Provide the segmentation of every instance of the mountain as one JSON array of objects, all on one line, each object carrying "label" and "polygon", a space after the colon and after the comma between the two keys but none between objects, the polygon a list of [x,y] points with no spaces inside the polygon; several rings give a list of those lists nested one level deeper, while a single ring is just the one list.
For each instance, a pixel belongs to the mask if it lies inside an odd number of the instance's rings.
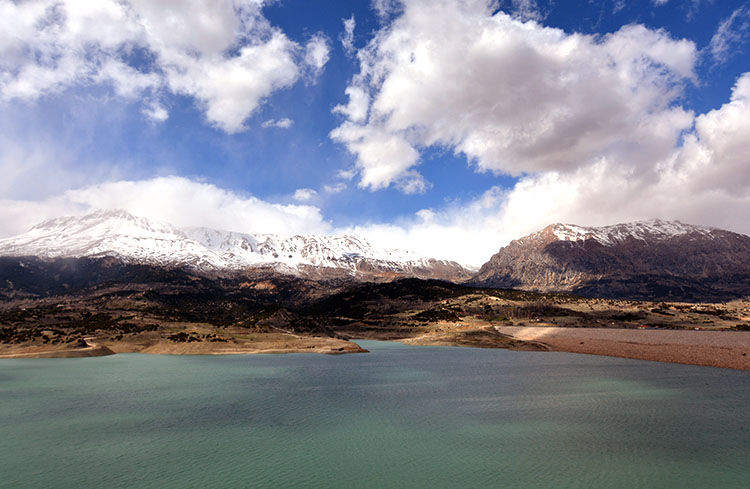
[{"label": "mountain", "polygon": [[413,277],[458,280],[467,278],[471,273],[455,262],[425,258],[407,251],[379,249],[360,237],[349,235],[331,236],[299,235],[289,236],[266,234],[253,235],[205,228],[191,228],[183,229],[135,216],[122,210],[96,212],[78,217],[62,217],[43,222],[22,235],[0,240],[0,256],[32,256],[46,259],[115,257],[125,263],[188,269],[205,272],[220,272],[271,269],[277,272],[312,278],[350,277],[366,280],[388,280],[398,277]]},{"label": "mountain", "polygon": [[543,291],[567,291],[586,296],[656,300],[704,301],[731,299],[750,295],[750,237],[724,230],[691,225],[675,221],[651,220],[600,227],[586,227],[564,224],[555,224],[510,243],[491,258],[470,281],[473,285]]}]

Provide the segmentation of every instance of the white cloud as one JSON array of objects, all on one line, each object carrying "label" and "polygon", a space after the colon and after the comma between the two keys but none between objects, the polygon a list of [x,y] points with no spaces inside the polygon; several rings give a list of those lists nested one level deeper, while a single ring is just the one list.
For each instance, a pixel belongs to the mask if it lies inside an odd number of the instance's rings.
[{"label": "white cloud", "polygon": [[526,226],[535,227],[557,221],[566,221],[584,224],[602,225],[631,220],[658,217],[727,228],[746,233],[750,232],[750,142],[746,137],[750,132],[750,73],[739,78],[729,102],[720,108],[696,117],[694,131],[687,134],[683,145],[662,161],[645,168],[630,164],[604,160],[566,175],[552,173],[523,179],[509,194],[501,210],[504,228],[520,229]]},{"label": "white cloud", "polygon": [[341,38],[341,42],[343,47],[346,54],[351,56],[355,52],[354,41],[354,31],[356,24],[354,14],[348,19],[342,19],[344,27],[344,32]]},{"label": "white cloud", "polygon": [[506,194],[500,188],[493,188],[475,200],[462,205],[453,204],[441,209],[422,209],[413,216],[394,223],[366,223],[335,231],[359,234],[381,247],[405,249],[418,252],[424,256],[455,260],[465,265],[478,267],[488,258],[497,251],[501,244],[506,243],[513,238],[513,230],[503,229],[500,225],[499,209]]},{"label": "white cloud", "polygon": [[302,188],[296,190],[293,196],[293,199],[299,202],[308,202],[315,199],[318,194],[314,189],[306,188]]},{"label": "white cloud", "polygon": [[194,98],[210,123],[229,133],[243,130],[246,119],[252,115],[262,101],[278,90],[290,86],[299,79],[302,67],[309,67],[317,75],[328,60],[328,42],[317,34],[303,47],[291,40],[263,17],[259,0],[194,0],[188,5],[170,0],[100,0],[93,2],[70,0],[35,0],[21,3],[3,1],[0,5],[0,100],[34,100],[42,96],[61,92],[70,87],[98,84],[110,85],[116,95],[130,99],[145,98],[147,116],[156,120],[165,120],[164,107],[155,112],[152,100],[165,90]]},{"label": "white cloud", "polygon": [[142,113],[148,117],[151,120],[155,122],[163,122],[168,119],[169,113],[163,105],[158,102],[154,101],[147,105],[142,109]]},{"label": "white cloud", "polygon": [[368,112],[370,100],[368,92],[361,87],[354,85],[350,85],[345,90],[345,92],[349,98],[349,101],[347,105],[338,105],[333,108],[333,112],[341,114],[348,118],[351,122],[360,123],[366,120]]},{"label": "white cloud", "polygon": [[312,68],[314,75],[318,75],[330,58],[330,49],[328,40],[323,34],[316,34],[307,42],[305,49],[305,55],[304,60],[306,64]]},{"label": "white cloud", "polygon": [[338,182],[338,183],[331,185],[324,185],[323,189],[326,193],[331,194],[337,194],[342,192],[347,189],[347,185],[346,184],[342,182]]},{"label": "white cloud", "polygon": [[306,205],[285,205],[266,202],[253,196],[243,195],[210,184],[192,181],[181,177],[163,177],[148,180],[108,182],[65,192],[40,201],[0,200],[0,229],[3,237],[15,235],[48,218],[71,214],[81,214],[100,209],[124,209],[136,215],[173,224],[180,227],[201,226],[242,232],[289,233],[313,233],[324,234],[330,231],[331,225],[323,219],[317,207]]},{"label": "white cloud", "polygon": [[264,128],[277,128],[286,129],[291,128],[294,124],[294,120],[287,118],[282,118],[277,120],[273,119],[266,120],[260,125]]},{"label": "white cloud", "polygon": [[381,22],[387,22],[391,17],[400,13],[402,6],[400,0],[372,0],[372,7],[378,18]]},{"label": "white cloud", "polygon": [[750,195],[750,141],[747,136],[750,132],[750,72],[739,78],[733,90],[730,101],[720,108],[697,117],[695,123],[695,131],[686,137],[686,141],[677,157],[668,168],[676,180],[684,185],[689,182],[692,190],[701,192],[710,191],[719,191],[742,197]]},{"label": "white cloud", "polygon": [[652,0],[652,3],[657,6],[661,6],[666,4],[670,0]]},{"label": "white cloud", "polygon": [[734,55],[738,54],[742,46],[746,41],[744,34],[750,30],[750,7],[744,6],[734,10],[732,14],[720,23],[707,48],[715,63],[725,63]]},{"label": "white cloud", "polygon": [[125,98],[132,99],[138,98],[144,92],[157,89],[160,84],[160,77],[154,73],[143,73],[122,62],[112,59],[107,59],[102,64],[95,76],[96,81],[102,83],[111,83],[117,95]]},{"label": "white cloud", "polygon": [[539,7],[536,0],[512,0],[512,4],[514,12],[514,16],[524,21],[530,20],[535,21],[540,21],[544,17],[540,11]]},{"label": "white cloud", "polygon": [[603,37],[574,34],[519,21],[501,11],[494,14],[484,0],[468,0],[464,2],[415,0],[405,2],[403,14],[376,33],[369,45],[359,52],[360,70],[348,87],[349,104],[333,108],[348,119],[330,134],[334,140],[344,144],[355,157],[361,186],[374,190],[394,185],[412,189],[402,181],[419,181],[417,170],[421,151],[429,147],[448,148],[472,161],[478,169],[514,175],[550,171],[572,171],[600,159],[652,162],[664,157],[673,149],[682,131],[691,127],[692,114],[672,105],[680,98],[683,85],[695,79],[696,48],[692,42],[672,39],[666,32],[632,24]]},{"label": "white cloud", "polygon": [[[409,169],[417,163],[419,155],[403,134],[388,131],[378,128],[358,125],[347,122],[330,133],[334,140],[346,143],[349,151],[357,155],[357,163],[360,173],[360,187],[376,190],[387,187],[392,184],[402,187],[409,188],[409,181],[424,181],[419,174]],[[419,188],[418,183],[414,188]]]}]

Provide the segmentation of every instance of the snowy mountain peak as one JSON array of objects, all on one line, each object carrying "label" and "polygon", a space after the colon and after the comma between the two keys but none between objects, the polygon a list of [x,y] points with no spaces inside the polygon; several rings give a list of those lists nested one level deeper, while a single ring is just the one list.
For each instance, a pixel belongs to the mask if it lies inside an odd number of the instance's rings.
[{"label": "snowy mountain peak", "polygon": [[682,223],[678,221],[669,221],[657,219],[640,221],[600,227],[586,227],[559,223],[551,225],[539,232],[531,235],[526,238],[565,241],[579,241],[594,240],[605,246],[612,246],[630,239],[635,239],[643,241],[659,241],[694,233],[702,235],[709,235],[714,230],[710,228]]},{"label": "snowy mountain peak", "polygon": [[0,256],[37,256],[45,258],[114,256],[127,262],[164,266],[183,266],[203,270],[241,270],[261,266],[269,266],[283,272],[300,274],[341,273],[353,276],[365,274],[391,276],[420,276],[434,278],[467,277],[469,272],[456,263],[425,258],[410,252],[377,248],[362,238],[351,234],[338,236],[250,234],[199,227],[180,229],[168,224],[152,221],[121,210],[106,210],[80,216],[51,219],[34,227],[27,233],[0,241]]},{"label": "snowy mountain peak", "polygon": [[154,233],[165,234],[180,234],[179,230],[171,225],[150,220],[136,216],[124,210],[118,209],[116,210],[102,210],[81,216],[68,216],[51,219],[43,222],[31,228],[30,233],[42,234],[55,233],[80,234],[88,231],[94,234],[131,234],[150,235]]}]

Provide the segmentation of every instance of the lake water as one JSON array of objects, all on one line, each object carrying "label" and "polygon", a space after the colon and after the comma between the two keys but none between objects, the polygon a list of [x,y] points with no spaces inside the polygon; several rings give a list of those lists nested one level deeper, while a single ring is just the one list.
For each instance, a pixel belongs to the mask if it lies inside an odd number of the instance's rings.
[{"label": "lake water", "polygon": [[99,358],[12,360],[0,361],[0,488],[239,488],[243,487],[396,488],[498,488],[750,488],[750,374],[746,372],[569,354],[440,347],[412,347],[399,344],[362,341],[372,353],[356,355],[159,356],[127,354]]}]

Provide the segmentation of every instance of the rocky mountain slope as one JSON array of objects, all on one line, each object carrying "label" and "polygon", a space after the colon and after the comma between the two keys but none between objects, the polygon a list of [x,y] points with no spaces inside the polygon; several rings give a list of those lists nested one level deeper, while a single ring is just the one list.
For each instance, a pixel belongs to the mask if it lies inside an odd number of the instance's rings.
[{"label": "rocky mountain slope", "polygon": [[659,220],[651,220],[596,228],[554,223],[540,231],[513,241],[492,257],[470,281],[474,285],[544,291],[566,291],[587,296],[657,300],[707,301],[728,299],[750,295],[750,237],[723,230]]},{"label": "rocky mountain slope", "polygon": [[168,224],[153,222],[121,210],[101,211],[79,217],[62,217],[43,222],[24,234],[0,241],[0,256],[32,256],[46,259],[115,257],[125,263],[167,267],[181,267],[204,272],[244,271],[263,268],[283,273],[312,278],[348,277],[367,280],[388,280],[398,277],[414,277],[459,280],[469,277],[469,271],[454,262],[421,257],[414,253],[398,250],[379,249],[358,236],[344,235],[338,236],[247,234],[201,228],[179,229]]}]

